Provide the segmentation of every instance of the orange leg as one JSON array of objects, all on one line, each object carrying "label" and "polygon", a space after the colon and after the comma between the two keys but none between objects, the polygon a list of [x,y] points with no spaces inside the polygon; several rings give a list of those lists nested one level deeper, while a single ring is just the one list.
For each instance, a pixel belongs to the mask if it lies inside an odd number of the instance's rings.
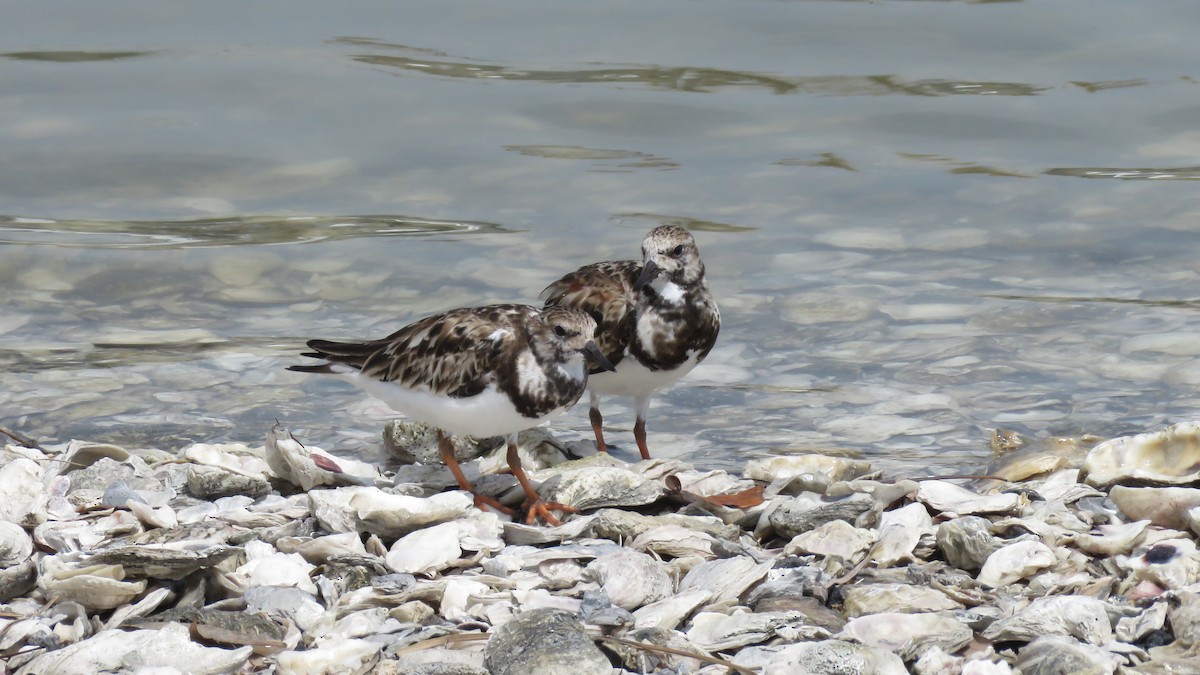
[{"label": "orange leg", "polygon": [[474,497],[475,506],[482,510],[486,507],[490,507],[505,514],[510,516],[514,515],[514,511],[502,504],[496,499],[475,493],[473,485],[466,477],[458,463],[454,453],[453,447],[449,438],[439,429],[437,433],[441,459],[449,469],[462,489],[471,493]]},{"label": "orange leg", "polygon": [[602,427],[603,417],[598,407],[591,407],[589,411],[589,416],[596,441],[596,445],[598,452],[607,452],[607,447],[603,435]]},{"label": "orange leg", "polygon": [[644,461],[650,459],[650,453],[647,445],[646,438],[645,420],[641,417],[638,417],[633,428],[635,440]]},{"label": "orange leg", "polygon": [[507,458],[511,471],[523,488],[527,496],[526,506],[527,514],[526,522],[532,525],[539,516],[549,525],[556,526],[563,524],[550,511],[555,510],[566,513],[572,513],[576,511],[573,507],[555,502],[546,502],[541,499],[529,481],[522,467],[516,442],[515,436],[508,438]]}]

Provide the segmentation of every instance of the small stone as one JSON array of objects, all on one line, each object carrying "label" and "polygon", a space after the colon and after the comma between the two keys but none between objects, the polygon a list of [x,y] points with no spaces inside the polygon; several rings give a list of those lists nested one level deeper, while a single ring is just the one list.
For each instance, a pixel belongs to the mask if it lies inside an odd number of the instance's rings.
[{"label": "small stone", "polygon": [[555,609],[533,609],[519,614],[495,631],[484,649],[484,665],[492,675],[525,675],[533,673],[540,675],[610,675],[613,666],[586,633],[583,625],[573,613]]},{"label": "small stone", "polygon": [[228,496],[241,495],[257,498],[267,495],[271,489],[269,482],[263,478],[230,472],[219,468],[192,464],[188,467],[187,480],[187,488],[189,493],[198,499],[213,500]]}]

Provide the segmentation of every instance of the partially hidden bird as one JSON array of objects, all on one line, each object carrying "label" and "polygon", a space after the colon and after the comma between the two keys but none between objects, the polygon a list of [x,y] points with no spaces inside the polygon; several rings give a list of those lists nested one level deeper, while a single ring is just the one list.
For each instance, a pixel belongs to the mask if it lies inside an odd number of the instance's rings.
[{"label": "partially hidden bird", "polygon": [[597,322],[596,345],[616,369],[607,373],[594,368],[587,384],[590,405],[589,416],[598,451],[607,452],[599,403],[604,395],[632,395],[636,410],[634,437],[643,460],[651,458],[646,437],[646,420],[652,395],[683,377],[705,359],[716,342],[720,327],[720,312],[707,283],[703,262],[693,235],[687,229],[672,224],[653,228],[643,239],[641,260],[607,261],[586,265],[550,284],[541,294],[546,307],[573,307],[587,312]]}]

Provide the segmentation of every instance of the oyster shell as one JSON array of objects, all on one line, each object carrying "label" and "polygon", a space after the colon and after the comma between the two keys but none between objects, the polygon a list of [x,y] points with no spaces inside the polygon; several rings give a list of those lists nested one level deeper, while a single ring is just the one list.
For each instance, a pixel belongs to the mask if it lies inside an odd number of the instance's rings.
[{"label": "oyster shell", "polygon": [[857,561],[875,541],[875,534],[869,530],[858,528],[842,520],[833,520],[794,537],[784,548],[784,553],[790,555],[805,553],[826,556],[833,556],[846,560]]},{"label": "oyster shell", "polygon": [[1173,425],[1160,431],[1115,438],[1098,444],[1089,451],[1081,466],[1081,471],[1089,485],[1105,488],[1117,483],[1139,482],[1166,485],[1180,485],[1200,482],[1200,422],[1186,422]]},{"label": "oyster shell", "polygon": [[199,646],[191,640],[186,625],[170,624],[160,629],[128,631],[120,630],[105,630],[86,640],[38,656],[17,671],[18,675],[32,675],[41,673],[160,672],[164,669],[177,673],[180,664],[187,664],[187,672],[199,675],[217,675],[236,672],[246,663],[252,653],[249,646],[233,650]]},{"label": "oyster shell", "polygon": [[972,572],[978,572],[989,556],[1004,545],[1002,541],[991,534],[991,522],[979,516],[965,516],[946,521],[939,524],[936,537],[937,544],[948,562],[958,568]]},{"label": "oyster shell", "polygon": [[714,593],[709,605],[734,604],[752,586],[764,578],[773,566],[773,562],[757,563],[747,557],[740,556],[703,562],[690,569],[677,586],[680,593],[695,590],[707,590]]},{"label": "oyster shell", "polygon": [[781,479],[788,479],[807,474],[824,476],[826,483],[853,480],[871,472],[871,468],[868,462],[818,454],[801,454],[758,459],[747,462],[742,472],[746,478],[771,483]]},{"label": "oyster shell", "polygon": [[613,604],[627,610],[634,610],[647,604],[667,597],[672,593],[673,583],[663,564],[649,555],[632,550],[622,548],[598,557],[585,567],[584,577],[599,582]]},{"label": "oyster shell", "polygon": [[684,591],[645,605],[633,611],[633,615],[636,628],[656,628],[673,629],[677,627],[693,612],[712,598],[713,592],[702,589],[696,589],[689,591]]},{"label": "oyster shell", "polygon": [[[604,507],[639,506],[653,503],[662,497],[666,491],[660,483],[648,479],[637,473],[621,467],[611,466],[584,466],[576,469],[574,462],[567,462],[545,472],[540,472],[538,477],[544,479],[537,491],[542,499],[568,505],[582,511]],[[552,470],[554,475],[544,476]]]},{"label": "oyster shell", "polygon": [[985,513],[1015,513],[1022,505],[1023,497],[1012,493],[1004,493],[981,495],[946,481],[936,480],[920,481],[920,485],[915,498],[939,512],[960,515],[967,515]]},{"label": "oyster shell", "polygon": [[43,482],[43,470],[39,464],[25,457],[17,457],[0,467],[0,520],[34,525],[47,519],[45,511],[48,498]]},{"label": "oyster shell", "polygon": [[92,565],[118,565],[126,576],[178,580],[199,569],[213,566],[237,552],[238,548],[208,541],[182,541],[165,544],[153,544],[118,547],[101,550],[88,558],[87,562]]},{"label": "oyster shell", "polygon": [[471,517],[443,523],[407,534],[393,544],[386,556],[387,565],[396,572],[418,574],[428,574],[445,569],[456,564],[464,551],[496,552],[504,548],[504,543],[500,536],[504,528],[495,513],[475,512]]},{"label": "oyster shell", "polygon": [[764,675],[792,675],[802,673],[806,675],[905,675],[909,672],[900,657],[888,651],[843,640],[829,639],[789,645],[774,654],[762,671]]},{"label": "oyster shell", "polygon": [[943,611],[962,609],[963,605],[951,599],[941,592],[930,587],[896,583],[878,583],[849,586],[842,589],[844,600],[844,611],[848,617],[855,618],[872,614],[888,612],[917,613]]},{"label": "oyster shell", "polygon": [[779,535],[789,539],[833,520],[842,520],[852,522],[875,505],[873,498],[866,494],[854,493],[842,498],[831,500],[824,500],[815,495],[807,494],[785,500],[768,515],[768,521]]},{"label": "oyster shell", "polygon": [[937,646],[949,653],[956,652],[970,642],[974,632],[950,613],[911,614],[891,612],[885,612],[851,619],[844,628],[840,636],[854,639],[871,646],[896,652],[907,661],[915,660],[927,649]]},{"label": "oyster shell", "polygon": [[1116,673],[1117,664],[1109,653],[1095,646],[1084,644],[1073,638],[1061,635],[1045,635],[1035,639],[1019,651],[1016,664],[1023,675],[1059,675],[1065,673],[1085,673],[1089,675],[1102,675]]},{"label": "oyster shell", "polygon": [[1057,558],[1053,550],[1039,541],[1026,540],[1004,546],[988,556],[977,577],[979,583],[992,588],[1001,588],[1057,563]]},{"label": "oyster shell", "polygon": [[90,609],[103,610],[116,608],[130,602],[144,591],[147,585],[146,580],[124,581],[124,570],[118,565],[86,565],[66,558],[77,554],[44,556],[38,563],[38,587],[49,597],[58,601],[76,602]]},{"label": "oyster shell", "polygon": [[998,620],[982,632],[983,637],[995,641],[1030,641],[1044,635],[1066,635],[1096,645],[1104,645],[1112,641],[1113,633],[1104,602],[1090,597],[1074,595],[1036,598],[1012,616]]},{"label": "oyster shell", "polygon": [[922,537],[931,537],[935,531],[932,520],[923,504],[915,502],[902,507],[883,513],[880,519],[877,541],[871,550],[870,556],[880,567],[889,567],[902,560],[912,560],[914,552]]},{"label": "oyster shell", "polygon": [[[799,613],[789,612],[769,612],[753,613],[745,611],[736,611],[731,614],[712,612],[701,612],[694,617],[690,627],[686,633],[687,638],[701,648],[710,651],[719,651],[764,642],[772,638],[782,629],[790,628],[799,633],[803,628],[803,617]],[[824,633],[823,629],[814,629],[813,636]]]},{"label": "oyster shell", "polygon": [[1200,489],[1180,487],[1129,487],[1121,485],[1114,485],[1109,492],[1109,497],[1125,517],[1131,520],[1150,520],[1152,524],[1173,529],[1186,529],[1189,525],[1188,511],[1192,508],[1200,506]]},{"label": "oyster shell", "polygon": [[24,563],[32,555],[33,547],[32,539],[25,529],[11,522],[0,521],[0,568],[7,568]]},{"label": "oyster shell", "polygon": [[693,556],[704,558],[713,558],[713,549],[717,542],[711,535],[690,528],[667,524],[644,531],[630,544],[634,549],[662,556],[676,558]]},{"label": "oyster shell", "polygon": [[484,664],[491,675],[525,675],[531,673],[572,673],[578,675],[610,675],[613,665],[588,636],[579,620],[571,613],[553,609],[534,609],[520,614],[497,629],[489,640],[484,651]]}]

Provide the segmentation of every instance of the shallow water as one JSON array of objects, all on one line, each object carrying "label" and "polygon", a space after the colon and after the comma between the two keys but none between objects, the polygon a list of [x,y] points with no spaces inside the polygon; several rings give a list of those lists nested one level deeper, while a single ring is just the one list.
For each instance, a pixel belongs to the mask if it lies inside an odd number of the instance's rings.
[{"label": "shallow water", "polygon": [[[49,442],[77,437],[175,449],[193,439],[259,441],[277,417],[310,444],[376,458],[385,409],[346,386],[284,371],[307,337],[372,338],[436,310],[489,301],[533,301],[547,282],[587,261],[635,256],[642,233],[660,222],[681,222],[696,231],[725,323],[710,360],[656,400],[648,426],[655,453],[728,468],[757,455],[812,449],[861,454],[889,471],[945,473],[983,464],[993,427],[1034,435],[1135,432],[1194,416],[1200,372],[1200,323],[1195,246],[1200,148],[1195,2],[1083,3],[965,2],[518,2],[497,6],[355,2],[298,10],[288,2],[27,6],[0,26],[0,215],[0,425]],[[628,403],[605,405],[613,442],[632,448]],[[553,424],[567,438],[588,436],[586,412],[579,408]]]}]

